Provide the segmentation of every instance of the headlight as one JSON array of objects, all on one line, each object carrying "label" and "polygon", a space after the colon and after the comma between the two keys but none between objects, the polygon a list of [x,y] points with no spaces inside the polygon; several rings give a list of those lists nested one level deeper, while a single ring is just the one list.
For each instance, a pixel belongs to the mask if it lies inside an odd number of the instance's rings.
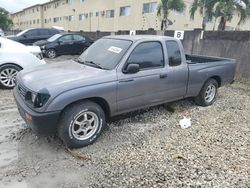
[{"label": "headlight", "polygon": [[37,94],[35,93],[31,93],[31,100],[33,104],[34,104]]},{"label": "headlight", "polygon": [[47,94],[38,93],[35,98],[34,103],[33,103],[35,108],[39,108],[43,106],[48,100],[50,97],[50,96],[51,95]]},{"label": "headlight", "polygon": [[32,103],[34,107],[35,108],[39,108],[43,106],[48,100],[50,97],[50,95],[49,94],[35,93],[30,93],[29,96],[31,97],[27,97],[26,100],[30,100]]}]

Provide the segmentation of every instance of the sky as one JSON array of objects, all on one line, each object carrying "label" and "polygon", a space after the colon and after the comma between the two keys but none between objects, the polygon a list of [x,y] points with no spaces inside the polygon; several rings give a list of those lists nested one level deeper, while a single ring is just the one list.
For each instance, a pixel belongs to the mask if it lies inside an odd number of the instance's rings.
[{"label": "sky", "polygon": [[33,6],[32,5],[44,3],[50,1],[48,0],[0,0],[0,7],[4,8],[8,11],[12,13],[15,12],[19,11],[29,6]]}]

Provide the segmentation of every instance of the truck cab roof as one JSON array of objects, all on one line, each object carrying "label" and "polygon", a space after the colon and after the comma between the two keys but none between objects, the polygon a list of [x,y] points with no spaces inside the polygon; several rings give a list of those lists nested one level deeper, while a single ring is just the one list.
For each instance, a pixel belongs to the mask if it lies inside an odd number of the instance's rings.
[{"label": "truck cab roof", "polygon": [[114,36],[107,36],[103,38],[111,38],[115,39],[128,40],[135,42],[141,40],[179,40],[172,37],[163,36],[153,35],[116,35]]}]

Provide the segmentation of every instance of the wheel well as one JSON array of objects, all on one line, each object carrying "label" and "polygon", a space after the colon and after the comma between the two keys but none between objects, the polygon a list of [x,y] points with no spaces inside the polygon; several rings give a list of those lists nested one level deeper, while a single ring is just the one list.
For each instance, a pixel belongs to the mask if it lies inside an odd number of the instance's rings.
[{"label": "wheel well", "polygon": [[214,76],[209,79],[213,79],[217,81],[218,85],[219,88],[221,85],[221,78],[218,76]]},{"label": "wheel well", "polygon": [[64,109],[64,110],[68,107],[76,103],[87,100],[91,101],[99,105],[103,110],[105,114],[106,118],[107,121],[110,118],[111,114],[110,108],[108,103],[105,99],[98,97],[91,97],[93,98],[88,98],[79,100],[67,105]]},{"label": "wheel well", "polygon": [[21,66],[14,63],[6,63],[1,65],[0,66],[1,67],[7,65],[13,65],[19,67],[22,71],[23,69]]}]

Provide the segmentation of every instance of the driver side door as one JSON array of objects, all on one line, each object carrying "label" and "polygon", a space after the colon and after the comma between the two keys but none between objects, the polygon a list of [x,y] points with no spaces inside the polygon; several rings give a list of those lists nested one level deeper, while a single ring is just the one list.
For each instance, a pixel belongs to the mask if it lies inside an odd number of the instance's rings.
[{"label": "driver side door", "polygon": [[58,54],[70,54],[74,51],[73,50],[72,48],[74,43],[72,35],[66,35],[62,36],[62,37],[58,39],[58,43],[56,47],[56,50]]},{"label": "driver side door", "polygon": [[128,64],[139,64],[139,72],[132,74],[121,72],[117,73],[118,75],[117,100],[117,113],[121,113],[134,110],[155,104],[162,102],[165,98],[165,89],[167,82],[167,76],[164,64],[164,60],[163,49],[162,44],[158,41],[151,41],[149,42],[144,42],[137,45],[130,55],[125,64],[125,70]]}]

